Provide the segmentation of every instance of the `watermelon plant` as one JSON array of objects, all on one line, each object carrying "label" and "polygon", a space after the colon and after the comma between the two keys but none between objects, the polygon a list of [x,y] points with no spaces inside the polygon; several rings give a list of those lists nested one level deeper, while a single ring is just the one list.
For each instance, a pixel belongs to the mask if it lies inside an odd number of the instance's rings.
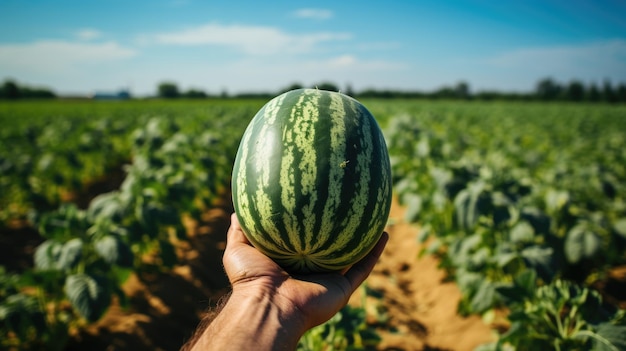
[{"label": "watermelon plant", "polygon": [[303,273],[340,270],[356,262],[371,250],[378,240],[386,224],[391,204],[391,176],[388,152],[381,130],[371,113],[358,101],[340,93],[315,89],[298,89],[281,94],[270,101],[254,116],[243,136],[233,167],[232,188],[235,211],[250,242],[289,271]]},{"label": "watermelon plant", "polygon": [[[610,268],[626,263],[624,187],[626,175],[623,131],[625,127],[622,107],[602,109],[576,105],[541,105],[526,104],[518,106],[495,104],[489,106],[429,105],[434,110],[421,110],[415,105],[409,109],[401,109],[389,122],[386,131],[389,144],[396,191],[402,204],[407,205],[406,220],[420,224],[420,241],[426,243],[422,254],[436,254],[449,275],[454,278],[463,295],[457,310],[462,314],[493,315],[495,309],[510,309],[511,331],[502,336],[501,348],[509,341],[523,349],[567,349],[593,346],[599,349],[615,349],[610,343],[623,343],[619,338],[604,342],[610,334],[624,329],[613,327],[620,318],[597,321],[588,316],[602,313],[598,304],[585,304],[584,308],[565,303],[562,294],[571,289],[573,295],[592,296],[591,284],[606,275]],[[519,343],[521,339],[530,340],[528,344]],[[513,289],[510,282],[518,282]],[[545,317],[549,310],[553,317]]]},{"label": "watermelon plant", "polygon": [[[221,116],[229,111],[218,107],[178,118],[185,124],[162,116],[136,118],[146,123],[144,127],[126,131],[120,136],[130,148],[124,158],[133,161],[124,167],[127,175],[118,189],[97,195],[83,208],[72,202],[63,202],[55,209],[35,207],[29,209],[28,221],[36,228],[44,241],[34,251],[33,268],[17,273],[6,273],[0,266],[0,333],[8,337],[0,339],[0,348],[9,347],[17,349],[62,349],[72,333],[101,317],[115,299],[125,306],[127,300],[121,287],[130,274],[141,274],[146,271],[168,270],[177,263],[175,243],[186,239],[186,232],[182,222],[183,217],[196,218],[213,205],[220,192],[225,191],[230,177],[230,171],[241,133],[237,119],[249,116],[249,109],[233,110],[227,117]],[[23,177],[27,180],[13,188],[28,193],[31,180],[40,177],[44,187],[55,181],[25,167]],[[70,166],[63,164],[51,165],[46,168],[75,174],[75,180],[92,173],[82,167],[86,162]],[[97,146],[76,148],[74,158],[81,159],[92,153],[97,153]],[[83,131],[77,128],[66,130],[68,140],[74,140],[73,131]],[[81,138],[90,146],[93,134],[82,134]],[[58,136],[54,125],[45,134]],[[106,158],[110,151],[103,146],[101,156]],[[16,173],[9,173],[2,181],[16,177]],[[4,148],[1,155],[11,155]],[[36,159],[35,151],[27,157]],[[9,203],[17,199],[2,198]]]},{"label": "watermelon plant", "polygon": [[328,321],[307,331],[299,341],[297,348],[298,351],[338,350],[356,350],[373,349],[381,340],[375,329],[366,323],[366,310],[362,307],[354,307],[347,305]]},{"label": "watermelon plant", "polygon": [[[370,223],[381,222],[387,198],[360,197],[366,191],[356,170],[377,174],[390,165],[397,197],[407,208],[407,219],[418,224],[428,253],[437,255],[464,295],[458,310],[464,314],[478,313],[487,319],[496,309],[505,308],[510,326],[496,343],[484,349],[542,349],[591,348],[601,350],[624,349],[624,311],[611,309],[590,286],[614,266],[626,263],[626,159],[624,106],[418,101],[365,101],[371,114],[345,96],[312,90],[300,100],[286,99],[266,104],[242,144],[250,155],[281,155],[266,162],[252,162],[243,177],[230,177],[245,122],[265,101],[132,101],[114,104],[64,101],[0,104],[0,231],[14,224],[38,226],[42,242],[32,260],[34,267],[0,268],[0,349],[62,349],[72,333],[104,313],[115,295],[123,302],[120,286],[128,274],[140,274],[147,269],[166,270],[176,263],[175,242],[185,239],[180,216],[198,217],[232,181],[243,195],[253,216],[268,210],[263,204],[282,205],[280,174],[284,164],[309,165],[329,174],[320,185],[298,167],[284,179],[297,196],[295,220],[270,215],[262,218],[311,227],[316,234],[324,221],[345,226],[337,217],[364,203],[363,211],[378,211],[378,215],[363,215]],[[317,132],[327,129],[328,140],[316,139],[309,149],[294,136],[311,137],[310,133],[285,133],[293,137],[293,149],[287,149],[270,137],[282,135],[265,123],[268,119],[289,116],[288,104],[303,107],[290,110],[308,116],[317,111],[336,116],[343,107],[348,117],[361,113],[374,132],[373,114],[384,128],[391,162],[385,166],[382,147],[372,139],[368,168],[345,156],[357,157],[362,150],[346,148],[345,153],[326,164],[336,167],[324,169],[320,156],[333,141],[332,124],[309,120],[289,128]],[[298,346],[304,349],[351,349],[372,347],[378,339],[359,308],[345,308],[327,324],[314,328]],[[69,204],[94,181],[123,166],[126,177],[119,187],[80,204]],[[367,190],[384,189],[384,182],[374,176],[367,184]],[[343,183],[349,184],[332,203],[331,190]],[[260,200],[273,189],[272,202]],[[288,244],[299,236],[290,236],[281,243]],[[325,207],[333,220],[324,219]],[[304,245],[315,240],[298,239]],[[381,193],[390,195],[391,185]],[[315,155],[317,163],[305,155]]]},{"label": "watermelon plant", "polygon": [[512,322],[509,330],[501,336],[497,342],[480,346],[479,351],[496,350],[543,350],[547,349],[562,350],[610,350],[614,351],[626,349],[626,311],[617,309],[603,303],[601,295],[596,291],[559,279],[540,287],[536,286],[536,273],[532,270],[527,270],[516,276],[513,282],[500,286],[497,291],[504,296],[510,311],[508,319]]}]

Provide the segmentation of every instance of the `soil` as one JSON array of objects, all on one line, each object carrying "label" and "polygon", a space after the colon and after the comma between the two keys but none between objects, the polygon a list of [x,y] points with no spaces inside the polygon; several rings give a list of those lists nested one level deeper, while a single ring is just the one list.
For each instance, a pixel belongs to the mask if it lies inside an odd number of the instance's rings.
[{"label": "soil", "polygon": [[[72,334],[66,350],[178,350],[190,337],[200,321],[229,291],[228,281],[223,271],[221,261],[231,214],[233,210],[229,195],[225,194],[220,201],[198,221],[184,218],[190,240],[176,243],[180,264],[168,271],[146,269],[131,276],[122,288],[128,298],[126,305],[116,301],[98,322]],[[495,335],[479,316],[461,317],[456,309],[461,296],[458,287],[437,267],[439,263],[435,257],[427,255],[419,258],[420,244],[417,240],[418,228],[403,221],[405,210],[394,201],[391,211],[389,225],[386,229],[391,237],[380,260],[363,287],[356,291],[349,303],[354,306],[366,306],[369,325],[374,326],[382,339],[376,350],[472,350],[480,344],[494,340]],[[37,231],[22,221],[14,223],[0,233],[0,264],[10,271],[19,271],[32,267],[32,253],[42,240]],[[622,308],[626,308],[626,265],[611,270],[606,278],[594,284],[607,301]]]},{"label": "soil", "polygon": [[[201,222],[186,220],[190,237],[189,243],[180,243],[179,248],[181,263],[170,272],[151,272],[132,276],[123,287],[130,300],[130,306],[125,309],[115,303],[101,320],[73,337],[67,350],[178,350],[190,336],[207,310],[214,307],[229,290],[228,283],[221,265],[221,258],[225,244],[225,236],[233,209],[227,200],[207,213]],[[456,306],[461,294],[453,282],[446,282],[444,273],[437,268],[438,262],[432,257],[418,258],[417,228],[403,222],[403,209],[395,203],[391,210],[390,240],[383,256],[366,282],[369,291],[376,292],[367,294],[366,306],[371,324],[376,326],[382,339],[378,350],[472,350],[475,346],[493,339],[492,330],[478,317],[462,318],[456,312]],[[360,288],[350,301],[350,305],[359,306],[362,302]]]},{"label": "soil", "polygon": [[[462,317],[457,313],[457,305],[462,295],[455,283],[446,279],[446,274],[438,267],[439,263],[435,257],[427,255],[419,257],[421,246],[417,239],[419,229],[403,221],[404,209],[394,202],[391,209],[390,224],[386,230],[391,237],[379,262],[366,282],[367,288],[375,290],[380,297],[368,298],[365,303],[369,316],[382,313],[385,320],[379,331],[383,341],[379,344],[379,350],[472,350],[478,345],[496,340],[491,328],[478,316]],[[354,295],[350,303],[357,306],[361,303],[360,290]]]}]

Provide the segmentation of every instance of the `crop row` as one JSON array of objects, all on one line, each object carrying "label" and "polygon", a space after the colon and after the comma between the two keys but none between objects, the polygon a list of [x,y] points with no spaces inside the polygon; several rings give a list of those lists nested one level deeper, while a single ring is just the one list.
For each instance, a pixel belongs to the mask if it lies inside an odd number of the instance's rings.
[{"label": "crop row", "polygon": [[[626,263],[626,123],[624,106],[593,105],[404,101],[363,101],[383,125],[392,161],[395,193],[406,208],[407,219],[421,228],[419,240],[428,245],[423,254],[436,254],[464,294],[458,310],[464,314],[477,313],[489,318],[496,311],[507,310],[507,332],[488,350],[514,344],[520,349],[621,346],[626,321],[625,312],[603,304],[599,293],[589,288],[591,283],[602,279],[612,267]],[[177,262],[173,242],[187,239],[181,217],[197,217],[211,205],[220,191],[228,187],[232,163],[244,127],[263,102],[151,102],[113,103],[0,103],[0,122],[9,128],[0,129],[0,227],[35,225],[43,240],[34,253],[33,266],[0,273],[0,327],[6,336],[1,346],[61,348],[70,330],[100,318],[114,298],[125,301],[121,286],[131,273],[147,269],[167,269]],[[324,343],[345,343],[346,336],[371,344],[377,340],[364,323],[363,310],[349,308],[302,339],[301,348],[317,349]],[[122,179],[104,192],[93,193],[90,184],[122,169]],[[159,259],[148,261],[143,258],[150,255]],[[85,201],[75,202],[86,192]]]},{"label": "crop row", "polygon": [[[4,213],[4,228],[26,223],[35,227],[42,238],[33,255],[33,267],[20,267],[13,271],[2,271],[0,275],[0,325],[3,335],[2,346],[23,349],[63,349],[71,331],[99,319],[116,297],[123,305],[126,300],[121,287],[132,272],[169,269],[178,262],[174,242],[187,240],[183,217],[199,218],[202,212],[211,207],[221,192],[228,186],[232,161],[242,132],[241,126],[257,108],[254,103],[227,110],[218,105],[196,110],[184,107],[185,114],[166,113],[134,117],[116,105],[103,105],[111,114],[120,113],[124,115],[92,118],[88,115],[70,116],[77,110],[67,109],[66,115],[53,116],[27,115],[31,124],[15,125],[6,129],[1,158],[3,169],[2,177]],[[84,192],[91,179],[105,177],[110,170],[123,167],[124,176],[120,184],[108,192],[95,194],[81,207],[65,194]],[[10,106],[20,111],[28,106]]]},{"label": "crop row", "polygon": [[601,296],[588,287],[594,282],[605,278],[611,268],[626,263],[626,147],[624,109],[593,106],[510,104],[485,106],[466,105],[449,105],[443,110],[429,109],[414,105],[402,107],[389,120],[386,131],[395,181],[394,188],[400,200],[407,208],[406,219],[420,226],[420,241],[426,243],[425,253],[437,255],[450,276],[454,278],[463,295],[458,311],[463,314],[477,313],[489,318],[505,307],[508,311],[508,328],[498,342],[485,348],[499,349],[506,344],[525,349],[611,347],[624,344],[626,331],[625,311],[601,307]]},{"label": "crop row", "polygon": [[[0,332],[7,337],[0,342],[1,348],[62,350],[67,343],[70,334],[101,318],[115,300],[125,306],[129,302],[121,287],[131,274],[171,269],[177,263],[176,244],[188,239],[183,221],[189,218],[199,221],[221,195],[227,194],[235,153],[244,128],[259,106],[258,101],[222,102],[213,105],[199,102],[151,103],[139,105],[135,103],[93,105],[77,103],[6,104],[0,116],[10,127],[1,131],[0,161],[2,193],[0,197],[0,235],[10,235],[12,226],[34,226],[41,239],[32,256],[33,267],[0,268]],[[376,336],[366,329],[364,309],[346,307],[327,324],[314,329],[301,340],[300,349],[317,349],[324,345],[347,346],[357,340],[360,344],[377,342]],[[107,180],[122,167],[122,178],[104,193],[90,186],[94,181]]]}]

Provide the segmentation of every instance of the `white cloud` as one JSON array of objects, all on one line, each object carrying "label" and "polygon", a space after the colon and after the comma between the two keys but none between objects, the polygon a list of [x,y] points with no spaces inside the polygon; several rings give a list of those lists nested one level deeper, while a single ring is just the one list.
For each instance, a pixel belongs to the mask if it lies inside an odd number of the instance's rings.
[{"label": "white cloud", "polygon": [[76,36],[80,39],[83,40],[88,41],[99,38],[103,35],[102,34],[101,32],[95,29],[89,28],[85,28],[76,32]]},{"label": "white cloud", "polygon": [[244,53],[252,55],[266,55],[292,53],[304,53],[312,51],[319,43],[350,39],[352,35],[345,33],[322,32],[309,34],[290,34],[273,27],[263,26],[229,25],[223,25],[212,23],[175,32],[158,34],[154,37],[157,43],[193,46],[206,45],[221,45],[231,47]]},{"label": "white cloud", "polygon": [[487,63],[501,69],[523,71],[529,74],[549,75],[559,79],[559,75],[567,79],[577,78],[582,79],[601,79],[615,77],[621,79],[626,78],[626,40],[612,40],[608,41],[595,42],[578,45],[567,45],[548,47],[528,48],[507,52],[489,59]]},{"label": "white cloud", "polygon": [[307,8],[303,8],[297,10],[293,12],[293,15],[298,18],[310,19],[319,20],[325,20],[329,19],[333,17],[333,11],[325,9]]},{"label": "white cloud", "polygon": [[308,64],[316,67],[320,70],[347,70],[364,73],[370,71],[382,72],[399,71],[409,68],[406,63],[397,61],[377,60],[362,60],[353,55],[346,54],[320,61],[308,61]]},{"label": "white cloud", "polygon": [[70,69],[77,64],[96,64],[104,62],[126,59],[137,55],[137,51],[122,46],[116,42],[89,43],[54,40],[44,40],[36,42],[20,44],[0,44],[0,65],[7,74],[16,71],[25,71],[49,73],[61,70]]},{"label": "white cloud", "polygon": [[330,59],[328,63],[330,67],[349,67],[354,65],[357,61],[357,60],[354,56],[350,55],[343,55],[338,57]]}]

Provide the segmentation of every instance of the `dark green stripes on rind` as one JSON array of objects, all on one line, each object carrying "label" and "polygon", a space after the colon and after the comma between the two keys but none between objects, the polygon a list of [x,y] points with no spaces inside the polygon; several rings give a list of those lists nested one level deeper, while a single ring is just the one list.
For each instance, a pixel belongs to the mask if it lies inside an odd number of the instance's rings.
[{"label": "dark green stripes on rind", "polygon": [[253,245],[291,272],[310,272],[339,270],[353,264],[370,251],[380,237],[388,217],[391,200],[391,174],[386,145],[380,129],[372,116],[359,102],[342,94],[314,89],[301,89],[285,93],[268,102],[251,121],[243,136],[233,169],[233,198],[235,210],[246,235]]}]

